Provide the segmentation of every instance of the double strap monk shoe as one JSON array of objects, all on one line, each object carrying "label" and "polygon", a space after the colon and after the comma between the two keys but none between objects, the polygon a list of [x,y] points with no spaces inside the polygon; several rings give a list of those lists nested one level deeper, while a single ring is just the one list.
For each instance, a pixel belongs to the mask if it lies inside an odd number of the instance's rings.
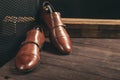
[{"label": "double strap monk shoe", "polygon": [[48,28],[49,30],[50,40],[59,51],[63,53],[67,54],[72,52],[72,45],[69,35],[64,27],[65,27],[65,26],[62,21],[61,18],[61,16],[59,12],[56,12],[52,5],[51,6],[50,2],[46,1],[44,1],[42,7],[42,8],[41,12],[42,10],[41,17],[43,20],[43,21]]},{"label": "double strap monk shoe", "polygon": [[40,49],[43,44],[45,40],[44,34],[42,30],[39,29],[41,28],[35,28],[33,29],[29,31],[28,31],[26,36],[27,36],[25,40],[22,44],[20,50],[19,50],[17,55],[16,56],[15,65],[16,63],[16,68],[20,71],[25,71],[25,72],[33,70],[35,68],[37,68],[35,67],[39,64],[40,58]]}]

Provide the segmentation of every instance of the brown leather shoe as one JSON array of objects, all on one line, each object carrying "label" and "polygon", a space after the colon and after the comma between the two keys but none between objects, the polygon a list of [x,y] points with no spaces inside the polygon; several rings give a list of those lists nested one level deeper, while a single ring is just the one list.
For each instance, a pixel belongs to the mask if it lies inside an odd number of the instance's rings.
[{"label": "brown leather shoe", "polygon": [[61,20],[61,18],[60,13],[55,11],[52,5],[47,1],[43,2],[42,12],[41,16],[44,22],[48,27],[50,32],[50,38],[51,42],[55,45],[55,47],[59,49],[59,51],[61,51],[63,53],[68,53],[72,52],[72,46],[70,38],[67,32],[64,27],[65,26]]},{"label": "brown leather shoe", "polygon": [[23,71],[30,71],[35,68],[38,64],[40,60],[40,49],[43,44],[45,40],[44,34],[42,30],[41,31],[37,28],[35,29],[33,29],[27,32],[27,36],[25,41],[23,42],[19,51],[18,50],[18,54],[17,54],[15,63],[18,70]]}]

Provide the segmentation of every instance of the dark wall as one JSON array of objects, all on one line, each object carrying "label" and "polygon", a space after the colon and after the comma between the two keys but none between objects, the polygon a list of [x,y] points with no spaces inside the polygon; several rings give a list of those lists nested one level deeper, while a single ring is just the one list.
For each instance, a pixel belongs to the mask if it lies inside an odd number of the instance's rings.
[{"label": "dark wall", "polygon": [[65,17],[77,17],[92,18],[120,18],[120,0],[51,0],[51,2],[55,7],[55,8],[61,12],[64,18]]},{"label": "dark wall", "polygon": [[[62,16],[65,17],[79,17],[83,18],[81,17],[88,18],[120,18],[120,0],[48,0],[56,7],[54,8],[61,12]],[[44,0],[0,0],[0,19],[3,16],[9,15],[22,16],[32,16],[36,15],[36,10],[37,4],[38,2],[42,2]]]}]

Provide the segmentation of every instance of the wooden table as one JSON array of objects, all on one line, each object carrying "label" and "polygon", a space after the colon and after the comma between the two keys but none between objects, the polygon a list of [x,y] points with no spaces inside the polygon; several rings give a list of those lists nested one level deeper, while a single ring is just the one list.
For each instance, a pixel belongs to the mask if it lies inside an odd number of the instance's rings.
[{"label": "wooden table", "polygon": [[0,68],[0,80],[120,80],[120,40],[118,39],[104,39],[86,38],[72,38],[73,46],[73,52],[69,55],[60,55],[60,54],[49,42],[49,41],[45,43],[45,45],[41,53],[41,58],[40,65],[37,69],[32,72],[24,74],[23,73],[19,73],[15,68],[14,63],[14,59],[13,59]]}]

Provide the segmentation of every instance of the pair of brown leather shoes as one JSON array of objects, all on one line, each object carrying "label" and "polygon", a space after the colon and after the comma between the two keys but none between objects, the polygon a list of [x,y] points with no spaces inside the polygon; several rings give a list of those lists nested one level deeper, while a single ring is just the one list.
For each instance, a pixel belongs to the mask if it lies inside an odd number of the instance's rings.
[{"label": "pair of brown leather shoes", "polygon": [[[67,32],[64,27],[65,26],[61,20],[61,18],[60,13],[55,11],[52,5],[47,1],[46,0],[43,4],[42,10],[42,14],[41,17],[49,30],[50,40],[54,45],[60,52],[68,54],[69,52],[70,54],[72,50],[72,46],[70,38]],[[15,61],[17,69],[21,71],[29,71],[35,68],[39,62],[40,60],[40,49],[43,44],[45,40],[44,34],[42,29],[40,27],[40,31],[38,28],[35,28],[33,29],[29,31],[28,31],[26,39],[22,44],[22,45],[16,57],[16,61]]]}]

